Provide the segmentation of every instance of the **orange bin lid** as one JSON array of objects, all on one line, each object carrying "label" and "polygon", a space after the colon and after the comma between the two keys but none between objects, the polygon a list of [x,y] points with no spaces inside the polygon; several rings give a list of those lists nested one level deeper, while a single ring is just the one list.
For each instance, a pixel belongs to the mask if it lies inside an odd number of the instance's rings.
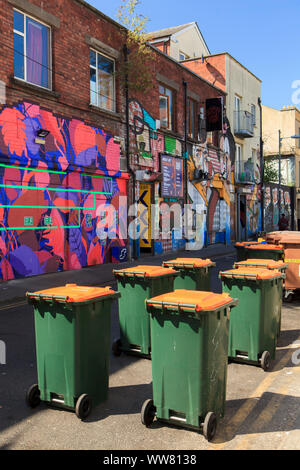
[{"label": "orange bin lid", "polygon": [[237,242],[235,245],[235,247],[243,247],[251,245],[258,245],[263,243],[259,242],[247,241],[249,242]]},{"label": "orange bin lid", "polygon": [[269,259],[246,259],[248,260],[237,262],[235,263],[235,267],[248,266],[255,266],[264,267],[268,269],[275,269],[273,270],[279,269],[288,268],[288,264],[280,260],[278,261],[273,260]]},{"label": "orange bin lid", "polygon": [[211,311],[236,302],[235,300],[226,293],[220,294],[204,291],[196,291],[190,290],[179,289],[153,298],[145,300],[147,306],[164,307],[170,307],[174,306],[186,311]]},{"label": "orange bin lid", "polygon": [[253,245],[254,244],[247,246],[247,249],[253,249],[270,250],[283,250],[283,246],[282,245],[266,244],[261,244]]},{"label": "orange bin lid", "polygon": [[296,244],[296,245],[300,244],[300,238],[299,234],[295,235],[284,234],[276,238],[275,241],[276,241],[283,244]]},{"label": "orange bin lid", "polygon": [[115,275],[126,276],[149,277],[154,277],[165,276],[171,274],[177,274],[177,272],[171,268],[167,269],[161,266],[141,265],[139,266],[133,267],[120,270],[115,270],[113,271]]},{"label": "orange bin lid", "polygon": [[99,298],[106,296],[112,296],[118,293],[111,289],[111,287],[105,287],[103,288],[99,287],[79,286],[75,284],[67,284],[64,286],[58,287],[26,294],[29,298],[33,299],[54,300],[60,301],[64,301],[68,303],[73,303],[89,301],[94,299]]},{"label": "orange bin lid", "polygon": [[191,258],[176,258],[176,259],[168,261],[164,261],[163,264],[164,266],[179,267],[188,267],[199,268],[211,266],[215,266],[215,263],[210,260],[211,259]]},{"label": "orange bin lid", "polygon": [[226,271],[220,272],[220,276],[222,277],[246,279],[268,280],[278,278],[283,278],[282,273],[276,270],[272,270],[261,267],[256,268],[254,267],[242,266],[244,267],[239,267],[231,269]]}]

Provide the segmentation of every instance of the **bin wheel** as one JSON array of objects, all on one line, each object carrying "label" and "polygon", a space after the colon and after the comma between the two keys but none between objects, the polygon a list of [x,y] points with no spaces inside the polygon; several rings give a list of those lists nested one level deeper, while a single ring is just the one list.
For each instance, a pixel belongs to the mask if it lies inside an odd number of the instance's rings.
[{"label": "bin wheel", "polygon": [[294,294],[290,293],[285,297],[284,296],[283,301],[287,303],[291,303],[293,300],[293,295]]},{"label": "bin wheel", "polygon": [[214,437],[216,433],[217,425],[217,419],[215,413],[211,412],[208,412],[206,416],[203,425],[203,434],[205,438],[209,441],[211,441]]},{"label": "bin wheel", "polygon": [[115,340],[112,345],[112,351],[114,356],[118,357],[120,356],[122,352],[120,348],[121,344],[121,343],[120,339],[116,340]]},{"label": "bin wheel", "polygon": [[88,394],[82,394],[78,399],[76,403],[75,411],[78,418],[82,420],[84,419],[90,414],[92,406],[92,401]]},{"label": "bin wheel", "polygon": [[153,403],[153,399],[149,399],[145,401],[142,407],[141,414],[141,422],[147,427],[149,427],[153,422],[155,417],[156,409]]},{"label": "bin wheel", "polygon": [[40,403],[41,402],[40,395],[40,391],[37,384],[33,384],[28,390],[26,396],[26,401],[28,405],[32,408],[36,408]]},{"label": "bin wheel", "polygon": [[262,355],[260,360],[262,369],[265,371],[269,369],[270,365],[270,353],[268,351],[264,351]]}]

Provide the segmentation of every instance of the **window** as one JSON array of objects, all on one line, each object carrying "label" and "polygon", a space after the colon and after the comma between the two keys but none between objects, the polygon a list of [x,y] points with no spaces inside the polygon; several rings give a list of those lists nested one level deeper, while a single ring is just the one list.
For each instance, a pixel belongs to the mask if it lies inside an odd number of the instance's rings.
[{"label": "window", "polygon": [[187,58],[186,54],[182,52],[179,52],[179,60],[182,61],[186,60]]},{"label": "window", "polygon": [[29,83],[46,88],[51,88],[50,59],[50,28],[21,12],[14,10],[14,76]]},{"label": "window", "polygon": [[193,100],[189,99],[187,101],[187,131],[188,135],[192,138],[195,138],[196,133],[195,129],[196,119],[196,104]]},{"label": "window", "polygon": [[255,126],[256,126],[256,107],[253,103],[251,106],[252,125]]},{"label": "window", "polygon": [[116,108],[115,105],[115,61],[91,49],[90,54],[90,96],[91,104],[106,110],[114,112]]},{"label": "window", "polygon": [[239,130],[240,128],[240,119],[241,103],[241,99],[237,96],[235,96],[235,130]]},{"label": "window", "polygon": [[242,171],[242,146],[238,144],[236,144],[236,172],[238,176]]},{"label": "window", "polygon": [[[300,138],[297,139],[298,147],[299,149],[300,147]],[[300,136],[300,126],[298,129],[298,136]]]},{"label": "window", "polygon": [[160,97],[159,98],[160,112],[160,116],[161,128],[165,128],[171,130],[173,129],[173,92],[169,89],[165,87],[160,85],[159,88]]}]

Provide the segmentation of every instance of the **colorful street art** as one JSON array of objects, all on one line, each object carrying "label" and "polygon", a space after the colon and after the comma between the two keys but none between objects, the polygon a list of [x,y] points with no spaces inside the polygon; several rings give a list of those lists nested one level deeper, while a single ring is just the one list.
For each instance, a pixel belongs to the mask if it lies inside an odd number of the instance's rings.
[{"label": "colorful street art", "polygon": [[234,172],[235,150],[234,140],[230,130],[229,122],[226,120],[221,138],[220,145],[221,150],[217,151],[209,146],[207,141],[200,145],[193,146],[193,151],[189,158],[188,164],[189,180],[188,190],[197,221],[196,226],[201,228],[196,235],[196,239],[193,241],[194,249],[201,249],[204,244],[223,242],[230,243],[231,231],[232,230],[230,213],[231,207],[231,195],[234,191]]},{"label": "colorful street art", "polygon": [[247,238],[251,238],[260,230],[261,224],[260,198],[260,191],[257,185],[255,185],[251,194],[246,194],[247,208]]},{"label": "colorful street art", "polygon": [[[122,217],[124,211],[119,206],[119,196],[126,195],[126,174],[119,172],[120,147],[104,130],[90,126],[77,119],[68,120],[57,116],[35,104],[25,102],[12,107],[0,107],[0,279],[5,280],[64,270],[79,269],[85,266],[100,264],[110,261],[112,248],[116,246],[125,247],[127,241],[117,238],[121,227],[127,223]],[[118,221],[113,221],[105,215],[105,207],[113,203],[118,214]],[[37,131],[44,128],[49,132],[44,145],[36,143]],[[99,230],[110,236],[99,239]],[[124,258],[124,250],[119,251]]]},{"label": "colorful street art", "polygon": [[277,185],[273,184],[266,184],[264,192],[264,219],[265,231],[269,232],[278,230],[278,224],[279,218],[281,213],[285,213],[290,222],[290,228],[292,224],[292,198],[291,194],[292,188],[286,186],[282,186],[281,193],[281,203],[279,206],[279,189]]}]

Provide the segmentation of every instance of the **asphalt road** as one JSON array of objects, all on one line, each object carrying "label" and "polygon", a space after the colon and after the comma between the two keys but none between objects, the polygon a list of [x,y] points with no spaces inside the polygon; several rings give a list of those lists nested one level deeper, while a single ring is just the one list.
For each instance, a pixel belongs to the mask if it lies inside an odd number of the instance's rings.
[{"label": "asphalt road", "polygon": [[[276,359],[267,373],[260,368],[243,364],[232,363],[228,365],[227,395],[225,416],[218,425],[217,434],[212,442],[207,442],[200,433],[155,421],[149,429],[141,425],[140,412],[144,400],[152,397],[151,361],[123,355],[110,358],[109,399],[95,408],[85,422],[80,421],[73,412],[50,408],[43,403],[35,410],[29,409],[25,402],[25,395],[29,386],[37,382],[33,314],[32,307],[23,304],[2,307],[0,314],[0,340],[6,343],[6,365],[0,365],[0,450],[59,450],[225,450],[288,450],[300,450],[300,368],[298,364],[300,355],[300,312],[300,302],[284,305],[282,316],[282,332],[277,346]],[[221,292],[221,285],[217,275],[217,271],[232,268],[234,257],[219,258],[213,273],[213,291]],[[112,324],[112,339],[119,336],[117,310],[115,306]]]}]

